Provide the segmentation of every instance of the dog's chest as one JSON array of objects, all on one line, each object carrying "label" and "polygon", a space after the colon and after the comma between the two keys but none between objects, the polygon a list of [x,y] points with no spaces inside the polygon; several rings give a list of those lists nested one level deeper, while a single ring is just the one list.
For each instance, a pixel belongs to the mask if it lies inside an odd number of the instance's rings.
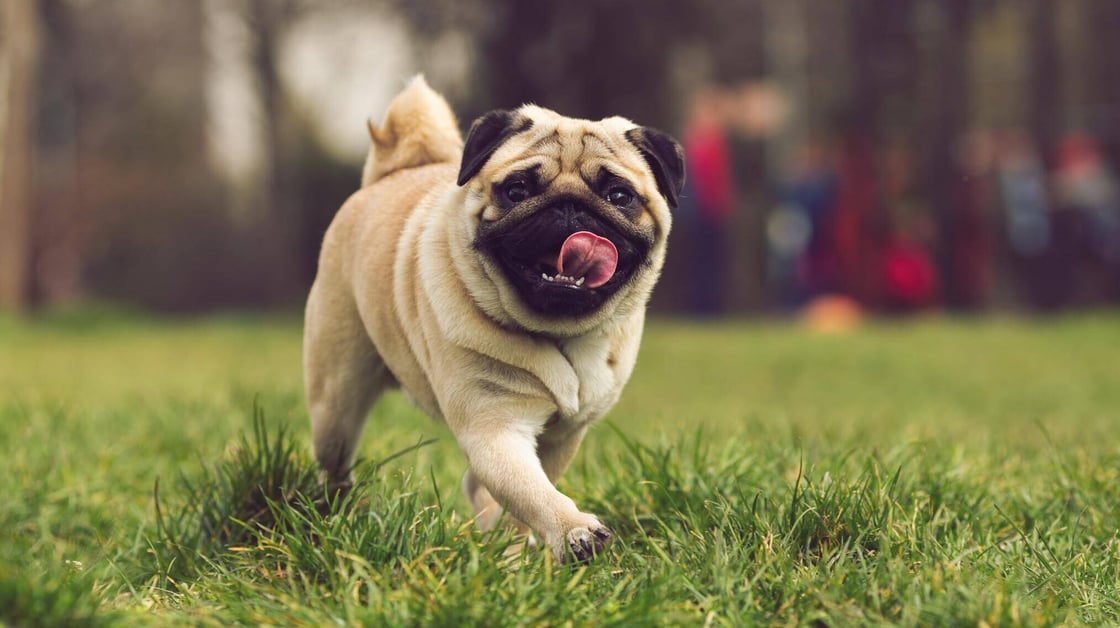
[{"label": "dog's chest", "polygon": [[579,403],[574,413],[561,411],[561,420],[574,423],[584,423],[596,420],[606,413],[617,400],[624,382],[619,379],[618,356],[614,355],[608,338],[604,336],[594,336],[567,340],[557,346],[571,365],[579,383],[578,399]]}]

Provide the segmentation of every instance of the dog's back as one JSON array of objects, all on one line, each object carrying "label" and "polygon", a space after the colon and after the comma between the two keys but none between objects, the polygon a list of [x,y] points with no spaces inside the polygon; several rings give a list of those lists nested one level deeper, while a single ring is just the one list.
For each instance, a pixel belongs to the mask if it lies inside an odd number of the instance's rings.
[{"label": "dog's back", "polygon": [[429,87],[422,75],[417,75],[401,93],[392,100],[380,127],[368,122],[371,145],[363,170],[361,184],[363,188],[396,171],[436,163],[457,162],[461,156],[463,143],[456,118],[445,99]]}]

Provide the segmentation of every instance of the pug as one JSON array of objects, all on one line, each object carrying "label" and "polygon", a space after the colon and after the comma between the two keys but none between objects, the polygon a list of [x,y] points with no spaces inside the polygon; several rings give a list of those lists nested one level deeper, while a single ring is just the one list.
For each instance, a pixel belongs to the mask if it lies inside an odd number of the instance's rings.
[{"label": "pug", "polygon": [[604,550],[613,535],[597,516],[582,511],[553,485],[573,458],[590,425],[614,406],[635,365],[648,301],[664,261],[671,220],[685,178],[681,146],[669,135],[616,116],[598,121],[569,118],[535,105],[489,112],[473,122],[464,143],[454,115],[445,100],[418,76],[392,101],[381,125],[368,124],[371,143],[360,189],[342,205],[324,237],[317,273],[305,310],[304,371],[315,457],[331,485],[348,486],[356,446],[372,405],[385,390],[399,387],[427,414],[448,424],[470,467],[461,483],[481,528],[489,529],[506,510],[514,527],[549,546],[560,561],[585,561]]}]

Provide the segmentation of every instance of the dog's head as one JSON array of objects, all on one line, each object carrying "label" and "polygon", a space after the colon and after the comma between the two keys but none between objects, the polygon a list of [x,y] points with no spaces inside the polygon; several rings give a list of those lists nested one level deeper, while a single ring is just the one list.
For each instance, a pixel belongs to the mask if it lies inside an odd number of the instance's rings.
[{"label": "dog's head", "polygon": [[666,240],[671,224],[670,209],[676,207],[684,177],[683,153],[678,143],[666,134],[617,117],[593,121],[568,118],[529,104],[513,111],[492,111],[474,122],[466,141],[457,182],[465,189],[468,231],[486,279],[469,287],[482,308],[503,323],[513,323],[531,331],[560,335],[580,334],[609,318],[644,307],[664,261]]}]

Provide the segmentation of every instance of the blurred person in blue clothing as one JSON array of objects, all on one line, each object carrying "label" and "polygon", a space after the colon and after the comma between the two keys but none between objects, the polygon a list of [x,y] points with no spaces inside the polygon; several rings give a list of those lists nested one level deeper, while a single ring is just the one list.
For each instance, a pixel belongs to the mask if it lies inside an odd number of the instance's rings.
[{"label": "blurred person in blue clothing", "polygon": [[769,216],[766,229],[770,255],[769,276],[776,286],[781,304],[786,307],[798,307],[815,297],[835,291],[834,270],[834,255],[828,230],[836,201],[837,177],[834,165],[826,147],[820,141],[810,141],[796,151],[783,189],[781,202]]},{"label": "blurred person in blue clothing", "polygon": [[997,188],[1004,212],[1004,224],[1006,241],[1028,302],[1035,307],[1053,307],[1061,298],[1061,284],[1068,281],[1062,266],[1049,259],[1052,246],[1051,206],[1045,167],[1031,138],[1022,130],[1012,130],[1002,138],[996,165]]}]

